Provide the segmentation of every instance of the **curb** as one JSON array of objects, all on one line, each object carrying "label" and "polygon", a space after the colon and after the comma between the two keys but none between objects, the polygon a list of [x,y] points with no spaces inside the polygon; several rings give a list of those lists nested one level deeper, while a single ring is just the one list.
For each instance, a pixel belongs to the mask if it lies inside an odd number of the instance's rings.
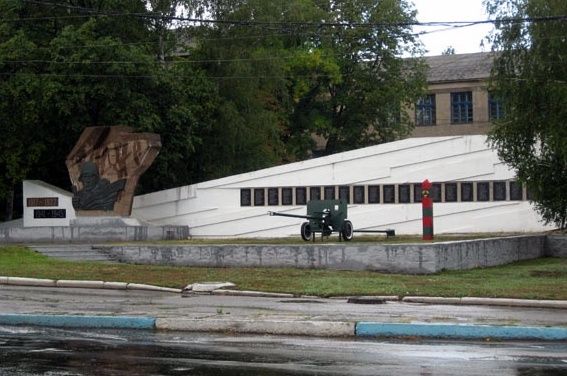
[{"label": "curb", "polygon": [[120,329],[155,329],[155,325],[156,319],[151,317],[106,316],[95,316],[91,315],[87,316],[75,315],[47,315],[25,314],[0,314],[0,325],[28,325],[50,327],[79,328],[97,328]]},{"label": "curb", "polygon": [[121,316],[21,314],[0,314],[0,325],[22,325],[69,328],[128,329],[203,332],[217,332],[250,334],[327,337],[372,337],[376,338],[393,337],[405,337],[462,339],[527,340],[552,341],[567,341],[567,327],[542,327],[498,326],[467,324],[391,323],[371,322],[311,321],[227,319],[170,319],[141,316],[137,317]]},{"label": "curb", "polygon": [[534,300],[520,299],[498,298],[484,298],[472,297],[454,298],[432,297],[418,297],[408,296],[401,299],[402,302],[413,303],[439,304],[456,305],[482,305],[505,306],[523,307],[544,308],[550,308],[567,309],[567,300]]},{"label": "curb", "polygon": [[182,289],[176,289],[143,284],[119,282],[91,281],[81,280],[63,280],[41,279],[34,278],[12,277],[0,276],[0,284],[23,286],[46,287],[79,288],[104,289],[138,290],[154,291],[178,293],[181,293]]},{"label": "curb", "polygon": [[352,337],[355,333],[355,322],[321,321],[301,321],[279,320],[252,320],[238,319],[234,320],[218,319],[157,319],[156,321],[156,329],[161,330],[189,331],[196,332],[225,332],[245,334],[290,335],[325,337]]},{"label": "curb", "polygon": [[528,340],[561,341],[567,340],[567,328],[559,327],[526,327],[502,326],[451,324],[411,324],[389,323],[365,322],[360,322],[356,324],[356,331],[355,335],[358,337],[420,337],[439,338],[462,339],[482,339],[489,338],[503,340]]}]

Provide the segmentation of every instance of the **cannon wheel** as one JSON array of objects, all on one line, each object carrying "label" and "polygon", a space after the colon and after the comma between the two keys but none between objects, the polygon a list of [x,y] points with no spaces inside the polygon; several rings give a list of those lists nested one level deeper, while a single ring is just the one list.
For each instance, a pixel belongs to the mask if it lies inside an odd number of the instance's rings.
[{"label": "cannon wheel", "polygon": [[352,240],[353,236],[353,227],[352,223],[348,220],[343,221],[343,225],[341,231],[342,238],[346,241],[348,241]]},{"label": "cannon wheel", "polygon": [[310,226],[309,222],[303,222],[301,226],[301,236],[304,241],[308,241],[311,240],[313,233]]}]

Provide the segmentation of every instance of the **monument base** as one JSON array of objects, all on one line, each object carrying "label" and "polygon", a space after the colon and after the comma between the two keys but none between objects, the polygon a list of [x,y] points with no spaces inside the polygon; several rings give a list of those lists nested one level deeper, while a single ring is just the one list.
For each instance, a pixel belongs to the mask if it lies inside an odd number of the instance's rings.
[{"label": "monument base", "polygon": [[131,217],[109,216],[78,216],[77,218],[70,221],[70,227],[113,227],[136,226],[151,226],[151,224],[142,221],[136,218]]}]

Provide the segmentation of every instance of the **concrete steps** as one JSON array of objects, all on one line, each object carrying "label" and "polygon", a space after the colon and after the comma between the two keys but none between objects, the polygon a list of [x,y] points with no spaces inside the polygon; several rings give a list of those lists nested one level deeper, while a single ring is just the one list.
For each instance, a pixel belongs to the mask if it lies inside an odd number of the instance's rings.
[{"label": "concrete steps", "polygon": [[98,248],[90,244],[51,244],[49,245],[29,245],[27,246],[33,250],[49,257],[53,257],[70,261],[114,261],[109,254]]}]

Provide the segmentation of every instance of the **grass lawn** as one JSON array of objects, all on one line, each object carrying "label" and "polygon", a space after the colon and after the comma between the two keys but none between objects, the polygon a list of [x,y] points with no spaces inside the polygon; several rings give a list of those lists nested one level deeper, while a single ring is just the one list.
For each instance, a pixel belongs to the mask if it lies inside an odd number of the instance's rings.
[{"label": "grass lawn", "polygon": [[23,247],[9,246],[0,248],[0,276],[9,276],[60,279],[95,280],[143,283],[180,288],[190,283],[210,281],[229,281],[235,283],[240,290],[252,290],[323,296],[369,295],[432,296],[457,297],[467,296],[521,298],[526,299],[552,299],[567,300],[567,259],[547,258],[520,262],[504,266],[462,271],[447,271],[432,275],[415,275],[385,274],[376,272],[278,268],[215,268],[120,264],[97,262],[69,262],[47,257]]}]

